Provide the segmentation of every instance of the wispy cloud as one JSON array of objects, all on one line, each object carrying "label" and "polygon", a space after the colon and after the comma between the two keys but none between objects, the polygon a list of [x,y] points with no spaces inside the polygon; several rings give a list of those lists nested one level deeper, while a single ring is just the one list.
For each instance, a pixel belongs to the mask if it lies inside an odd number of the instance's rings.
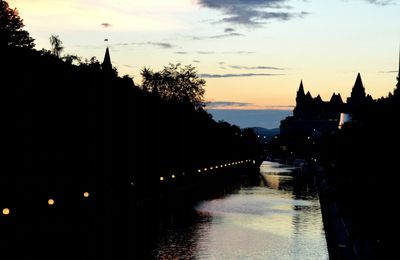
[{"label": "wispy cloud", "polygon": [[111,27],[111,24],[106,22],[102,23],[99,25],[105,28]]},{"label": "wispy cloud", "polygon": [[146,42],[137,42],[123,43],[125,42],[119,43],[114,43],[109,45],[112,46],[133,46],[131,45],[138,46],[144,46],[149,45],[159,47],[165,49],[171,49],[176,47],[176,46],[170,43],[166,42],[156,42],[148,41]]},{"label": "wispy cloud", "polygon": [[244,36],[244,35],[240,33],[230,32],[232,33],[217,35],[211,36],[208,38],[213,39],[219,39],[223,38],[236,37]]},{"label": "wispy cloud", "polygon": [[196,36],[192,37],[192,40],[201,40],[214,39],[218,39],[234,37],[240,37],[245,35],[243,34],[234,32],[230,32],[230,33],[216,35],[208,36]]},{"label": "wispy cloud", "polygon": [[256,52],[248,51],[235,51],[231,52],[233,51],[229,51],[227,52],[222,52],[222,54],[253,54]]},{"label": "wispy cloud", "polygon": [[394,4],[394,1],[392,0],[363,0],[365,1],[372,4],[384,6]]},{"label": "wispy cloud", "polygon": [[[224,52],[206,51],[195,51],[194,53],[201,55],[221,54],[223,55],[230,54],[235,54],[239,55],[248,54],[253,54],[256,52],[246,51],[228,51]],[[183,55],[192,53],[193,52],[181,51],[176,51],[175,54],[179,54]],[[220,62],[219,65],[225,64],[224,62]],[[259,69],[261,69],[260,67]]]},{"label": "wispy cloud", "polygon": [[199,76],[203,78],[225,78],[242,77],[249,77],[266,76],[280,76],[285,74],[277,74],[259,73],[244,73],[242,74],[200,74]]},{"label": "wispy cloud", "polygon": [[227,27],[229,28],[225,28],[224,32],[226,33],[230,33],[235,31],[235,29],[231,28]]},{"label": "wispy cloud", "polygon": [[200,6],[218,10],[226,15],[228,15],[219,21],[223,22],[251,26],[258,26],[272,19],[283,21],[289,20],[295,18],[303,17],[309,13],[303,12],[294,13],[289,11],[293,7],[286,5],[287,0],[197,0]]},{"label": "wispy cloud", "polygon": [[394,71],[380,71],[377,73],[398,73],[398,71],[396,70],[392,70]]},{"label": "wispy cloud", "polygon": [[[362,1],[367,3],[376,5],[381,6],[394,5],[395,3],[395,1],[393,0],[362,0]],[[351,0],[341,0],[344,2],[352,2],[353,0],[349,1]]]},{"label": "wispy cloud", "polygon": [[293,110],[294,106],[292,105],[259,105],[252,103],[247,102],[227,101],[209,101],[211,102],[206,102],[206,109],[209,110],[229,110],[254,111],[255,113],[259,113],[256,111],[265,110]]},{"label": "wispy cloud", "polygon": [[193,60],[192,62],[196,63],[200,63],[200,61],[198,60]]},{"label": "wispy cloud", "polygon": [[215,54],[215,52],[211,51],[198,51],[196,52],[197,54],[206,55],[211,54]]},{"label": "wispy cloud", "polygon": [[240,102],[222,101],[213,101],[211,102],[207,102],[206,106],[208,107],[206,108],[213,108],[230,107],[243,107],[255,105],[252,103]]},{"label": "wispy cloud", "polygon": [[228,67],[235,69],[252,70],[286,70],[283,68],[274,67],[268,66],[243,66],[235,65],[231,65]]},{"label": "wispy cloud", "polygon": [[167,49],[170,49],[174,47],[175,46],[169,43],[163,42],[152,42],[148,41],[147,44],[150,45],[156,46]]}]

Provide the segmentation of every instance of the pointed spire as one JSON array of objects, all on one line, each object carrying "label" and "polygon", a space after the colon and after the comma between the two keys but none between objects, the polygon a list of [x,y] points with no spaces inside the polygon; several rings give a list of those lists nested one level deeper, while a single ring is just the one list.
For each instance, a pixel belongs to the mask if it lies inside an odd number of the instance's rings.
[{"label": "pointed spire", "polygon": [[296,106],[294,110],[294,114],[295,116],[299,116],[301,117],[307,104],[306,96],[305,96],[303,84],[302,80],[301,80],[299,88],[297,92],[296,101]]},{"label": "pointed spire", "polygon": [[317,103],[322,103],[323,102],[321,97],[318,93],[318,96],[313,100]]},{"label": "pointed spire", "polygon": [[360,73],[358,73],[354,87],[361,87],[359,86],[363,87],[363,85]]},{"label": "pointed spire", "polygon": [[365,102],[366,100],[366,96],[365,89],[363,85],[360,73],[358,73],[357,78],[354,85],[352,89],[350,98],[348,98],[348,102],[347,102],[349,106],[352,111],[353,112],[357,111]]},{"label": "pointed spire", "polygon": [[301,93],[303,93],[304,96],[305,91],[304,93],[304,89],[302,80],[301,80],[298,92]]},{"label": "pointed spire", "polygon": [[109,50],[109,49],[107,46],[104,58],[102,65],[102,69],[105,71],[110,71],[112,70],[112,66]]},{"label": "pointed spire", "polygon": [[365,97],[366,95],[364,86],[363,85],[360,73],[358,73],[354,86],[352,90],[351,95],[352,99],[354,97],[358,99],[366,98]]},{"label": "pointed spire", "polygon": [[296,101],[297,105],[301,104],[305,102],[305,94],[303,85],[302,80],[301,80],[299,88],[297,92]]}]

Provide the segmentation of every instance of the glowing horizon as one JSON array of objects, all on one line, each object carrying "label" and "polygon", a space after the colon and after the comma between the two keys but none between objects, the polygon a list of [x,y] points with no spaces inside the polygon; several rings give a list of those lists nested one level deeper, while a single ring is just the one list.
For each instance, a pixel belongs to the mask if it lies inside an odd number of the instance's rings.
[{"label": "glowing horizon", "polygon": [[95,56],[102,62],[106,44],[103,40],[107,38],[113,64],[122,76],[127,74],[133,77],[136,84],[141,84],[140,71],[144,66],[159,70],[169,63],[192,64],[207,81],[205,101],[235,103],[240,105],[230,107],[225,104],[218,109],[287,109],[295,105],[295,96],[301,79],[306,91],[310,91],[313,96],[320,94],[323,100],[329,100],[333,93],[340,93],[344,102],[349,95],[357,74],[361,73],[366,92],[376,99],[386,95],[394,90],[396,83],[400,34],[399,4],[394,1],[381,1],[355,0],[351,2],[340,0],[315,1],[277,0],[238,1],[180,0],[163,1],[159,0],[143,1],[126,0],[117,2],[109,0],[72,0],[68,1],[40,0],[31,1],[9,0],[10,7],[18,9],[26,27],[35,41],[37,49],[50,48],[48,39],[52,33],[59,35],[64,44],[65,52],[88,58]]}]

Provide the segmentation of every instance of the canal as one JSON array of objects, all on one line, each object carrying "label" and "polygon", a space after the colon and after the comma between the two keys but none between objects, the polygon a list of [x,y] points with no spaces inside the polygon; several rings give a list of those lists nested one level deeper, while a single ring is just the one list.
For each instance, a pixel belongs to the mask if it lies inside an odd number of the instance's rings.
[{"label": "canal", "polygon": [[288,167],[278,163],[264,161],[260,168],[261,175],[259,179],[243,184],[223,195],[220,195],[198,203],[190,209],[190,213],[186,212],[186,217],[176,217],[162,228],[155,247],[152,251],[152,256],[156,259],[312,259],[329,259],[328,254],[319,201],[317,192],[312,176],[306,176],[298,169]]}]

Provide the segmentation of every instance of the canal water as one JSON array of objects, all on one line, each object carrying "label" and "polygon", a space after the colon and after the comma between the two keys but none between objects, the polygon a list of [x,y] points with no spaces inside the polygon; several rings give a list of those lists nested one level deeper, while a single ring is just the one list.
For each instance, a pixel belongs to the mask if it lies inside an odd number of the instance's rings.
[{"label": "canal water", "polygon": [[328,259],[328,254],[319,201],[316,189],[312,177],[306,176],[298,169],[288,167],[278,163],[264,161],[260,168],[261,175],[259,179],[249,184],[242,185],[230,193],[215,198],[200,202],[191,209],[190,220],[177,221],[163,229],[159,237],[156,248],[152,251],[153,257],[157,259],[294,259]]}]

